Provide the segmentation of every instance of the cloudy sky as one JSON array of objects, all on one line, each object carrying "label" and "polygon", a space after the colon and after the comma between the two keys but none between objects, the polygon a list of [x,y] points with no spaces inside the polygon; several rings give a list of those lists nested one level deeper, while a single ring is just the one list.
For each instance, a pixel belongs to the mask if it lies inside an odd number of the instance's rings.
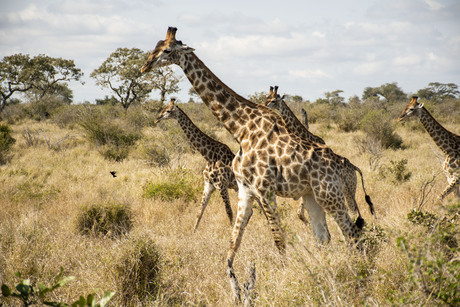
[{"label": "cloudy sky", "polygon": [[[268,91],[269,85],[279,85],[281,93],[296,95],[314,101],[329,91],[342,90],[345,98],[355,95],[361,96],[365,86],[376,87],[389,82],[396,82],[406,93],[413,93],[434,81],[460,84],[460,0],[383,0],[261,1],[237,0],[227,1],[203,0],[103,0],[54,0],[0,0],[0,57],[20,53],[35,55],[41,54],[73,60],[84,73],[84,85],[75,82],[71,84],[76,102],[91,101],[111,93],[98,87],[89,75],[118,47],[137,48],[147,51],[153,49],[159,39],[164,39],[168,25],[178,27],[176,38],[196,49],[196,53],[219,78],[241,95],[247,96],[255,92]],[[189,82],[184,77],[178,99],[188,101]],[[158,93],[153,91],[151,98],[159,98]],[[184,75],[177,67],[177,74]]]}]

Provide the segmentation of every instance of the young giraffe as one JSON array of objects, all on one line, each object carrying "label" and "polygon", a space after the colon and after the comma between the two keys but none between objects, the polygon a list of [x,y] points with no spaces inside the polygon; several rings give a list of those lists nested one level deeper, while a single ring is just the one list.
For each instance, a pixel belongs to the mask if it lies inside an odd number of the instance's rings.
[{"label": "young giraffe", "polygon": [[170,104],[163,109],[159,114],[155,122],[157,123],[162,120],[171,119],[176,119],[191,144],[206,160],[207,164],[203,172],[204,182],[204,189],[201,202],[201,209],[199,213],[195,224],[194,231],[198,228],[202,216],[211,196],[216,189],[219,191],[225,205],[226,212],[231,225],[233,225],[233,214],[228,193],[228,189],[237,190],[236,180],[233,172],[231,168],[231,164],[235,155],[227,145],[215,140],[202,132],[180,108],[174,104],[175,99],[171,99]]},{"label": "young giraffe", "polygon": [[[289,131],[296,134],[305,139],[321,144],[325,144],[323,139],[311,133],[298,119],[293,112],[287,105],[284,100],[284,95],[282,98],[277,92],[278,86],[271,87],[265,105],[270,108],[278,110],[286,124]],[[355,198],[357,183],[356,171],[361,175],[362,187],[365,195],[365,199],[369,206],[371,213],[374,214],[374,209],[370,197],[365,191],[363,175],[361,170],[344,157],[336,154],[337,159],[342,162],[341,176],[344,183],[344,194],[348,206],[353,212],[358,214],[359,219],[361,216]],[[298,215],[301,220],[305,222],[305,219],[302,205],[298,210]]]},{"label": "young giraffe", "polygon": [[322,242],[328,242],[330,237],[325,218],[325,210],[332,215],[346,237],[355,240],[361,235],[361,229],[353,223],[347,211],[343,194],[343,185],[340,174],[341,165],[337,162],[330,148],[304,140],[288,131],[281,117],[265,106],[255,104],[237,94],[216,77],[193,52],[194,50],[175,38],[176,28],[170,27],[167,32],[166,39],[159,41],[141,69],[143,73],[159,67],[175,64],[180,66],[198,94],[214,115],[232,135],[241,146],[232,164],[239,190],[237,218],[234,224],[227,258],[229,266],[231,266],[240,244],[251,209],[251,203],[254,198],[259,199],[267,215],[276,246],[282,254],[285,250],[285,238],[280,224],[275,195],[292,198],[302,198],[305,207],[310,216],[312,228],[316,238]]},{"label": "young giraffe", "polygon": [[[453,133],[444,128],[441,124],[439,124],[423,105],[417,102],[418,97],[414,96],[399,117],[398,122],[410,116],[417,116],[433,140],[446,156],[445,160],[442,167],[447,177],[448,184],[439,197],[440,201],[444,198],[458,187],[460,183],[460,136]],[[460,194],[457,189],[456,193],[458,198]]]}]

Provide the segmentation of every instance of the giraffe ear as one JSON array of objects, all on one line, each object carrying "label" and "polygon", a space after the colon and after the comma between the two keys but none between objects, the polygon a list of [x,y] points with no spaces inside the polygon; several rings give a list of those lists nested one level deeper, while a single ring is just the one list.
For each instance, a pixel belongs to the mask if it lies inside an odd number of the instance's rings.
[{"label": "giraffe ear", "polygon": [[181,50],[186,53],[191,53],[195,51],[195,49],[184,44],[183,43],[180,47]]},{"label": "giraffe ear", "polygon": [[286,95],[284,95],[279,99],[284,100],[286,96]]},{"label": "giraffe ear", "polygon": [[420,109],[423,108],[424,104],[422,103],[420,104],[418,104],[417,107],[418,108]]}]

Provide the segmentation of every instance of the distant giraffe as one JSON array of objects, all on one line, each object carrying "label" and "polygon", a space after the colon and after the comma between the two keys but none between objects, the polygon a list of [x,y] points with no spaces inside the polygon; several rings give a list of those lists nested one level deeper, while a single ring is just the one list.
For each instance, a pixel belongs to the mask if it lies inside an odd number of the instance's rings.
[{"label": "distant giraffe", "polygon": [[[410,116],[417,116],[433,140],[436,144],[446,156],[445,160],[442,167],[447,177],[448,182],[447,186],[440,195],[439,199],[443,199],[460,185],[460,136],[453,133],[444,128],[441,124],[439,124],[423,105],[417,102],[418,97],[414,96],[399,117],[398,122]],[[458,198],[460,194],[457,188],[456,194]]]},{"label": "distant giraffe", "polygon": [[169,27],[165,40],[159,41],[141,69],[143,73],[153,69],[174,64],[180,66],[198,94],[206,105],[240,145],[239,150],[232,164],[239,190],[239,196],[237,217],[233,228],[230,246],[227,257],[230,268],[242,239],[244,231],[251,209],[251,203],[254,198],[259,199],[267,215],[275,243],[281,253],[285,252],[285,240],[279,217],[275,195],[292,198],[302,198],[305,207],[310,216],[311,223],[316,239],[322,242],[328,242],[330,238],[325,216],[325,210],[334,217],[342,232],[348,239],[355,240],[361,235],[362,223],[354,224],[348,213],[344,200],[342,179],[340,173],[342,163],[338,163],[332,150],[328,147],[305,140],[289,132],[282,118],[267,107],[253,103],[237,94],[212,73],[195,54],[194,50],[175,38],[177,28]]},{"label": "distant giraffe", "polygon": [[231,168],[231,164],[235,156],[228,146],[210,137],[201,131],[183,111],[174,103],[176,99],[171,99],[170,104],[163,109],[157,117],[156,122],[168,119],[176,119],[191,144],[206,160],[207,164],[203,172],[204,182],[204,189],[201,202],[201,209],[195,224],[194,231],[198,228],[202,216],[211,196],[216,189],[220,192],[222,198],[225,205],[226,212],[231,225],[233,224],[233,214],[228,193],[228,189],[238,189],[234,174]]},{"label": "distant giraffe", "polygon": [[302,113],[303,123],[306,129],[309,130],[308,114],[307,114],[306,110],[302,108],[301,111]]},{"label": "distant giraffe", "polygon": [[[265,105],[270,108],[278,110],[286,124],[289,131],[298,135],[301,137],[316,143],[325,144],[323,139],[311,133],[297,118],[292,110],[287,105],[284,100],[284,95],[282,98],[277,92],[278,86],[271,87]],[[365,196],[366,202],[368,203],[371,213],[374,214],[374,209],[370,197],[365,191],[363,175],[361,170],[346,158],[335,153],[336,158],[342,162],[341,175],[344,185],[344,194],[349,208],[354,212],[359,214],[359,209],[356,203],[355,198],[357,183],[356,171],[361,175],[362,186]],[[302,205],[298,211],[298,215],[301,220],[305,222],[305,219]]]}]

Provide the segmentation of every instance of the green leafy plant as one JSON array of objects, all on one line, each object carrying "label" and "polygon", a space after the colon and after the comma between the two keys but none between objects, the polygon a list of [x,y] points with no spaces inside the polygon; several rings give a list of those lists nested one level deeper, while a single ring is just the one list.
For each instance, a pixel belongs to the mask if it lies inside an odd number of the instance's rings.
[{"label": "green leafy plant", "polygon": [[53,286],[46,286],[41,283],[37,283],[37,286],[31,283],[30,279],[22,279],[21,273],[17,272],[15,275],[22,280],[15,286],[15,289],[11,289],[8,285],[2,283],[1,290],[3,298],[10,298],[8,297],[19,299],[23,304],[23,306],[42,305],[55,306],[59,306],[66,307],[64,306],[81,307],[87,306],[96,307],[104,307],[110,300],[114,296],[115,292],[106,292],[99,302],[95,299],[95,295],[91,294],[86,297],[80,296],[79,300],[71,304],[53,301],[48,301],[45,297],[48,293],[52,292],[58,288],[63,286],[76,278],[73,276],[64,277],[62,267],[60,273],[55,277]]}]

